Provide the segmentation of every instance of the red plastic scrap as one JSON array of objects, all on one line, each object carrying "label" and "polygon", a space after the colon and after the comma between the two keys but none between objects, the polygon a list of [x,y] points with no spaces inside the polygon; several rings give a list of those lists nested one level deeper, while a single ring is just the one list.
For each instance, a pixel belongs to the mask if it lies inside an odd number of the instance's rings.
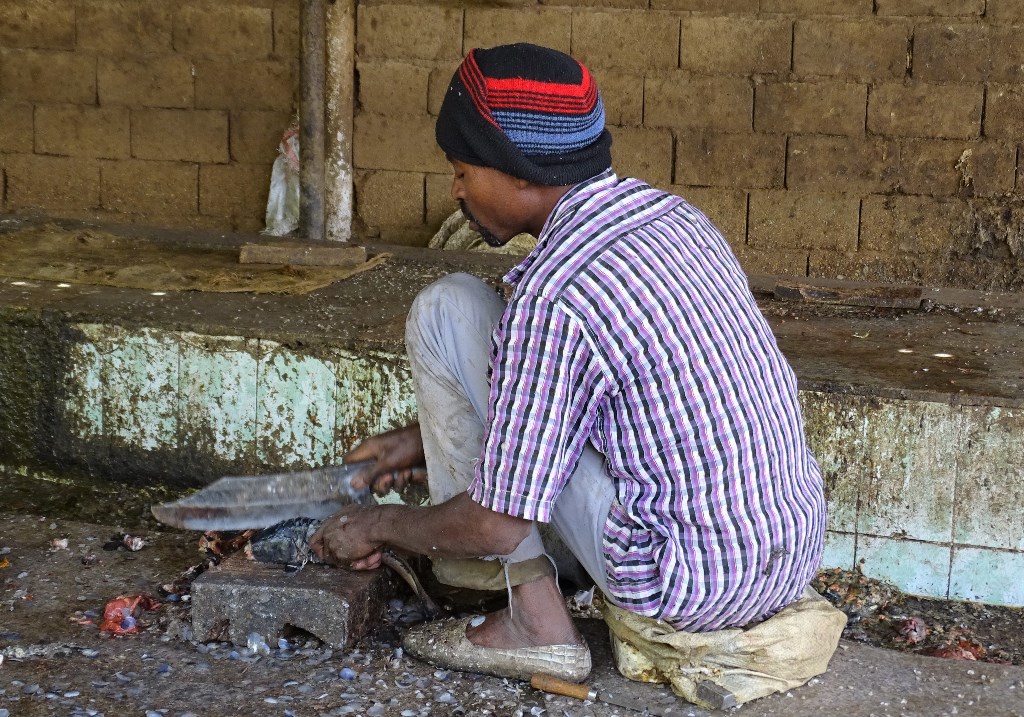
[{"label": "red plastic scrap", "polygon": [[136,618],[140,610],[151,611],[158,609],[161,604],[155,597],[145,594],[138,594],[129,596],[119,596],[106,604],[103,614],[103,621],[100,626],[101,630],[110,632],[115,635],[134,634],[139,631]]}]

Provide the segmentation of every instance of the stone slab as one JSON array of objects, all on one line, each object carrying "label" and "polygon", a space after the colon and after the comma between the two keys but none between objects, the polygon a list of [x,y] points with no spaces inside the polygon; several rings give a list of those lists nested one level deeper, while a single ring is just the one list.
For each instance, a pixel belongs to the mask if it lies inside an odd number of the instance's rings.
[{"label": "stone slab", "polygon": [[288,627],[304,630],[332,647],[340,648],[353,645],[378,627],[387,602],[394,594],[396,584],[387,571],[357,572],[320,565],[308,565],[296,573],[287,573],[281,565],[254,562],[237,553],[199,578],[192,585],[192,627],[195,638],[201,640],[226,639],[236,645],[245,646],[249,634],[256,632],[271,644],[285,635]]}]

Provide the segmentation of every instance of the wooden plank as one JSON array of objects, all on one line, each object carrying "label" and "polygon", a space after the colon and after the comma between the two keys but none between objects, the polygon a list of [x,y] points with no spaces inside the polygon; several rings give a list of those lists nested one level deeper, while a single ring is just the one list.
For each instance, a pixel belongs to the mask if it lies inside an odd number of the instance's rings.
[{"label": "wooden plank", "polygon": [[329,246],[293,243],[279,243],[275,244],[246,244],[240,249],[239,264],[281,264],[319,266],[354,267],[365,263],[367,258],[365,248],[361,246]]},{"label": "wooden plank", "polygon": [[825,286],[786,281],[778,281],[773,291],[775,298],[783,300],[816,302],[860,306],[916,309],[921,305],[922,291],[921,287],[880,285],[842,286]]}]

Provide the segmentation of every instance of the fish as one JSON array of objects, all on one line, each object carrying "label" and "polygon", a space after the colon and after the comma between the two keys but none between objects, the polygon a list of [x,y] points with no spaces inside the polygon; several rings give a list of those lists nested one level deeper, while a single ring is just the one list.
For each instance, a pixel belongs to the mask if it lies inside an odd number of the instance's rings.
[{"label": "fish", "polygon": [[[301,517],[282,521],[259,531],[251,536],[245,550],[256,562],[284,564],[286,572],[296,572],[309,563],[323,563],[309,545],[313,536],[324,521],[316,518]],[[424,613],[432,619],[442,615],[443,611],[428,594],[409,563],[390,549],[383,549],[382,554],[382,563],[391,569],[406,582],[423,607]]]}]

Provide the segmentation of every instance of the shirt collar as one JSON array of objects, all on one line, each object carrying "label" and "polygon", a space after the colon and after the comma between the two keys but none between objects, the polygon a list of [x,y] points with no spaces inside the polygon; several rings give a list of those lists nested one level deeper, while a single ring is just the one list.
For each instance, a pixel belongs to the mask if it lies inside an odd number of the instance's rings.
[{"label": "shirt collar", "polygon": [[565,222],[582,204],[600,192],[615,185],[617,178],[613,170],[609,169],[570,188],[558,201],[549,215],[539,235],[536,247],[503,277],[505,283],[515,285],[530,268],[546,253],[548,246],[559,233]]}]

